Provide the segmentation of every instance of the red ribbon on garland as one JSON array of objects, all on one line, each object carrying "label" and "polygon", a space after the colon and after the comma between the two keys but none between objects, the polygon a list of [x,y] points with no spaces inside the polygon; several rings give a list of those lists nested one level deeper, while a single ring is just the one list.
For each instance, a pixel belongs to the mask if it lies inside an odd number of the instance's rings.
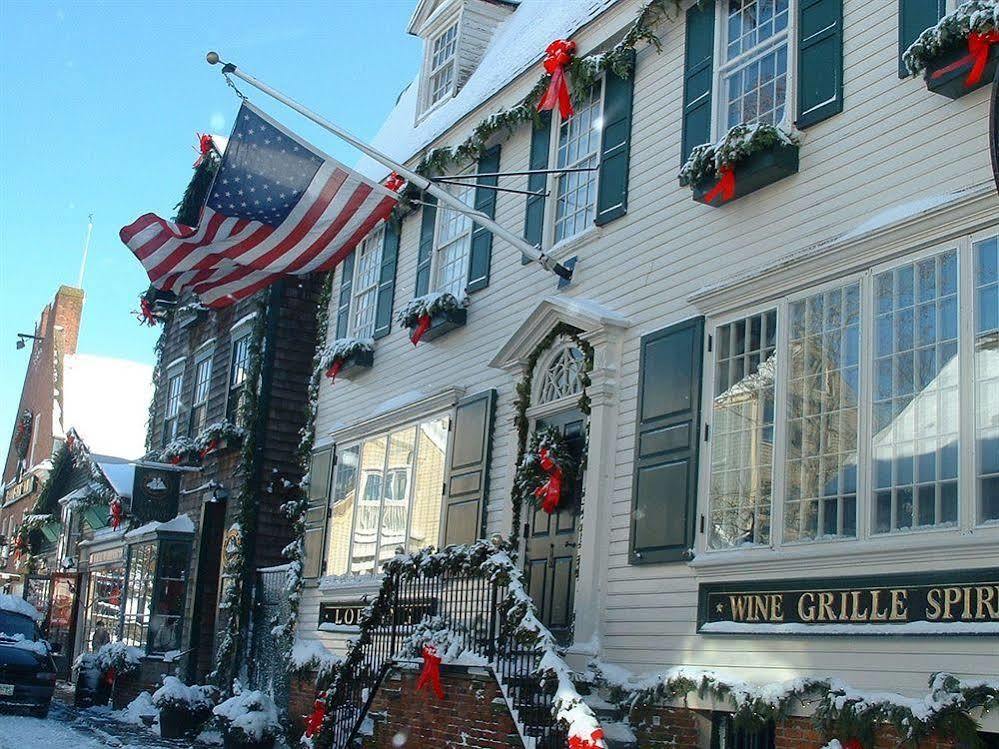
[{"label": "red ribbon on garland", "polygon": [[208,134],[199,134],[199,155],[192,168],[198,168],[203,162],[207,156],[214,148],[212,136]]},{"label": "red ribbon on garland", "polygon": [[202,459],[219,448],[219,441],[217,438],[211,440],[208,444],[199,451],[199,454]]},{"label": "red ribbon on garland", "polygon": [[175,455],[171,457],[170,456],[169,462],[174,465],[178,465],[181,463],[182,457],[181,455]]},{"label": "red ribbon on garland", "polygon": [[397,192],[403,185],[405,183],[405,179],[397,173],[393,171],[385,182],[385,187],[390,190]]},{"label": "red ribbon on garland", "polygon": [[418,324],[413,330],[410,336],[410,340],[415,347],[424,335],[431,327],[431,318],[429,314],[422,314],[418,320]]},{"label": "red ribbon on garland", "polygon": [[541,500],[543,510],[550,515],[557,509],[561,498],[564,475],[562,468],[553,461],[548,448],[541,448],[539,455],[539,462],[541,467],[548,475],[547,481],[535,489],[535,497]]},{"label": "red ribbon on garland", "polygon": [[970,33],[967,42],[969,53],[949,65],[934,71],[930,77],[935,79],[964,66],[970,61],[973,65],[965,80],[965,88],[971,88],[977,85],[981,79],[988,61],[991,45],[999,43],[999,31],[993,31],[986,33]]},{"label": "red ribbon on garland", "polygon": [[14,545],[14,561],[16,565],[19,561],[21,556],[26,549],[26,545],[24,539],[21,535],[18,535],[15,540]]},{"label": "red ribbon on garland", "polygon": [[139,319],[140,323],[152,327],[157,325],[159,320],[155,313],[151,304],[145,297],[140,299],[140,315]]},{"label": "red ribbon on garland", "polygon": [[442,662],[442,658],[438,656],[435,648],[430,645],[424,645],[422,651],[422,655],[424,662],[423,668],[416,685],[416,690],[419,691],[429,684],[438,698],[443,700],[445,696],[440,680],[440,666]]},{"label": "red ribbon on garland", "polygon": [[576,51],[576,45],[574,41],[555,40],[546,48],[546,57],[543,63],[545,69],[551,76],[549,86],[538,105],[537,111],[553,110],[557,103],[563,121],[574,114],[565,73],[565,68],[570,62]]},{"label": "red ribbon on garland", "polygon": [[603,749],[606,745],[603,741],[604,737],[604,733],[601,728],[597,728],[592,733],[590,737],[586,738],[574,735],[569,737],[568,745],[569,749]]},{"label": "red ribbon on garland", "polygon": [[317,694],[312,713],[308,718],[304,734],[305,737],[310,738],[319,732],[325,717],[326,708],[325,699],[325,692]]},{"label": "red ribbon on garland", "polygon": [[720,177],[718,183],[707,193],[702,197],[705,203],[712,203],[716,197],[721,197],[721,203],[726,202],[734,197],[736,184],[734,171],[730,165],[725,164],[720,167],[719,173]]},{"label": "red ribbon on garland", "polygon": [[345,364],[344,359],[338,358],[333,361],[331,366],[327,370],[325,374],[331,381],[331,385],[335,381],[335,378]]},{"label": "red ribbon on garland", "polygon": [[117,530],[120,525],[123,518],[123,510],[121,502],[118,500],[113,500],[110,505],[110,517],[112,530]]}]

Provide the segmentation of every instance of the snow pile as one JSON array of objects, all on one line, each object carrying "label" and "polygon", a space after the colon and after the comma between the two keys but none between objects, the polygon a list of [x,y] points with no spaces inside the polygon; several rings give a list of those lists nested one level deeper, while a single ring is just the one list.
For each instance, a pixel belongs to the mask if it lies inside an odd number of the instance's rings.
[{"label": "snow pile", "polygon": [[49,654],[49,648],[47,642],[43,640],[28,639],[22,634],[18,633],[11,635],[0,633],[0,646],[12,647],[29,651],[41,656],[45,656]]},{"label": "snow pile", "polygon": [[41,621],[45,616],[24,599],[19,597],[0,593],[0,610],[7,611],[29,617],[35,621]]},{"label": "snow pile", "polygon": [[228,738],[245,743],[259,742],[279,735],[281,729],[276,707],[270,697],[260,691],[241,691],[237,683],[235,695],[215,707],[213,711],[221,726],[223,734]]},{"label": "snow pile", "polygon": [[125,539],[130,539],[137,538],[155,532],[193,533],[195,529],[193,522],[186,513],[181,513],[170,520],[165,522],[155,521],[151,521],[130,531],[125,534]]},{"label": "snow pile", "polygon": [[426,316],[430,317],[469,306],[469,297],[463,294],[458,298],[447,292],[433,292],[428,294],[412,299],[397,313],[397,318],[403,327],[410,328],[416,327],[422,317]]},{"label": "snow pile", "polygon": [[218,698],[218,689],[212,686],[204,685],[198,685],[188,686],[175,676],[164,676],[162,686],[154,692],[151,698],[151,704],[160,710],[167,708],[176,708],[185,709],[195,712],[207,712],[213,708]]},{"label": "snow pile", "polygon": [[736,124],[716,143],[701,144],[693,148],[688,158],[681,168],[678,178],[681,185],[699,187],[717,178],[722,167],[727,166],[734,168],[752,154],[770,149],[780,145],[794,146],[801,142],[801,133],[791,126],[784,123],[776,126],[766,123]]},{"label": "snow pile", "polygon": [[146,725],[152,721],[157,715],[157,709],[153,704],[152,697],[148,691],[142,691],[138,696],[127,705],[125,709],[114,713],[114,717],[121,722],[137,725]]},{"label": "snow pile", "polygon": [[311,670],[317,671],[317,679],[321,680],[327,675],[331,673],[336,666],[342,659],[324,647],[319,640],[303,640],[299,639],[294,642],[290,655],[290,661],[295,672]]},{"label": "snow pile", "polygon": [[926,69],[936,56],[956,48],[965,47],[969,36],[973,33],[984,34],[994,31],[999,31],[999,4],[992,0],[971,0],[960,5],[951,13],[944,15],[936,25],[924,30],[903,54],[903,62],[911,74],[917,74]]}]

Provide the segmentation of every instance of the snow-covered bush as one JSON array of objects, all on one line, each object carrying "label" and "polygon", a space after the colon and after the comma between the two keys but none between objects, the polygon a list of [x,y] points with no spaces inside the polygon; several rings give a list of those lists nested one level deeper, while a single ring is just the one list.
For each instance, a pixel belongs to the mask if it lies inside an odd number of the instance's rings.
[{"label": "snow-covered bush", "polygon": [[331,674],[341,660],[341,657],[331,652],[320,641],[314,640],[295,640],[290,653],[290,667],[294,673],[300,673],[308,671],[316,671],[316,678],[321,681]]},{"label": "snow-covered bush", "polygon": [[129,646],[122,642],[114,642],[103,645],[95,654],[96,662],[102,674],[106,674],[113,669],[117,678],[137,671],[140,667],[143,651],[137,648]]},{"label": "snow-covered bush", "polygon": [[422,317],[427,316],[433,317],[434,315],[467,307],[470,302],[466,294],[458,298],[447,292],[436,292],[415,298],[408,302],[398,314],[397,318],[403,327],[410,328],[416,327]]},{"label": "snow-covered bush", "polygon": [[370,338],[358,338],[346,337],[336,339],[323,348],[317,357],[318,369],[322,372],[326,372],[338,361],[346,361],[356,354],[374,351],[374,340]]},{"label": "snow-covered bush", "polygon": [[256,744],[275,738],[282,732],[276,707],[270,697],[260,691],[242,691],[237,683],[234,696],[217,705],[213,710],[223,733],[230,740],[239,743]]},{"label": "snow-covered bush", "polygon": [[936,25],[924,30],[903,54],[903,62],[911,74],[917,74],[926,69],[937,56],[956,47],[966,47],[968,37],[973,33],[985,34],[999,30],[999,5],[993,0],[970,0],[958,6],[952,13],[945,14]]},{"label": "snow-covered bush", "polygon": [[752,154],[770,149],[779,144],[796,145],[800,142],[800,132],[764,123],[734,125],[718,143],[706,143],[693,148],[690,155],[680,170],[678,177],[681,185],[699,187],[718,178],[722,165],[727,165],[734,168]]},{"label": "snow-covered bush", "polygon": [[152,704],[159,710],[166,708],[184,709],[194,712],[203,712],[207,718],[219,698],[219,691],[216,687],[208,685],[196,685],[188,686],[175,676],[164,676],[163,685],[152,694]]}]

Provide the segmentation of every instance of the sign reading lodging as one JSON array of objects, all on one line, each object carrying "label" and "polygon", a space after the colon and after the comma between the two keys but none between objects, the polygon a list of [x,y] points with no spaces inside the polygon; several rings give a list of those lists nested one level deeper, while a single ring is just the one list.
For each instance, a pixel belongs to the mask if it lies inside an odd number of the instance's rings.
[{"label": "sign reading lodging", "polygon": [[999,634],[999,567],[959,572],[869,577],[702,584],[699,589],[698,631],[704,633],[739,634],[786,634],[812,631],[818,634]]},{"label": "sign reading lodging", "polygon": [[[326,625],[353,627],[359,626],[364,610],[368,607],[368,603],[321,603],[319,613],[319,626]],[[435,599],[419,602],[404,602],[398,606],[399,617],[398,626],[410,626],[436,614],[437,606]]]}]

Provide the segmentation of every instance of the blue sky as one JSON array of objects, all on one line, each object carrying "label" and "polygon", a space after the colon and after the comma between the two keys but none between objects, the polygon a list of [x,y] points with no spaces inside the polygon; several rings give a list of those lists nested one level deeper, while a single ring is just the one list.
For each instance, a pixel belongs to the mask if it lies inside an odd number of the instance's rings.
[{"label": "blue sky", "polygon": [[[147,282],[142,269],[117,237],[119,229],[147,211],[170,216],[190,177],[197,132],[229,132],[239,102],[218,71],[205,63],[204,54],[211,49],[365,139],[371,137],[418,68],[421,42],[404,31],[416,0],[326,0],[322,2],[48,2],[9,0],[0,6],[0,221],[0,462],[7,450],[29,350],[15,351],[15,333],[32,331],[39,313],[61,283],[76,284],[89,212],[94,214],[94,230],[83,284],[86,296],[79,351],[151,363],[156,332],[140,326],[130,313]],[[333,156],[353,166],[358,153],[259,92],[244,90],[257,104]]]}]

